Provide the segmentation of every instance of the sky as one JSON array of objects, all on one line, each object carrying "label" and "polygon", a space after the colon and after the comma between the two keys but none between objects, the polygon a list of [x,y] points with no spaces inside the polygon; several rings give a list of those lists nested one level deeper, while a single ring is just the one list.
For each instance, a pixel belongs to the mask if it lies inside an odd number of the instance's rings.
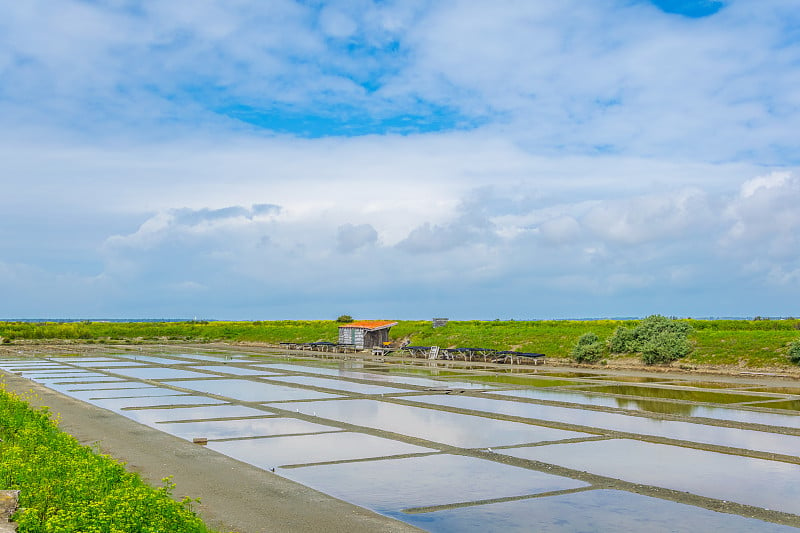
[{"label": "sky", "polygon": [[0,318],[75,318],[332,319],[344,313],[360,319],[533,319],[664,315],[687,317],[800,316],[800,11],[795,0],[436,0],[282,0],[258,1],[0,0]]}]

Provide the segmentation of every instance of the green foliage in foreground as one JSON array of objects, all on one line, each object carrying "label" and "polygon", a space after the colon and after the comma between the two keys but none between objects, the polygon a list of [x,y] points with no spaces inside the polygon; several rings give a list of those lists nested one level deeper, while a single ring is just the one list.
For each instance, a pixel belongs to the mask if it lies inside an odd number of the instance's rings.
[{"label": "green foliage in foreground", "polygon": [[596,334],[590,332],[581,335],[573,349],[571,355],[576,362],[583,363],[591,363],[599,361],[602,357],[604,353],[604,345]]},{"label": "green foliage in foreground", "polygon": [[165,486],[155,489],[147,485],[135,474],[126,471],[122,465],[108,456],[95,454],[88,446],[82,446],[71,436],[60,431],[49,418],[46,409],[34,410],[21,398],[4,390],[0,384],[0,488],[20,490],[20,510],[14,518],[19,524],[19,533],[54,533],[58,532],[107,533],[141,533],[184,532],[205,533],[210,531],[190,509],[190,499],[178,502],[170,498],[173,485],[165,478]]}]

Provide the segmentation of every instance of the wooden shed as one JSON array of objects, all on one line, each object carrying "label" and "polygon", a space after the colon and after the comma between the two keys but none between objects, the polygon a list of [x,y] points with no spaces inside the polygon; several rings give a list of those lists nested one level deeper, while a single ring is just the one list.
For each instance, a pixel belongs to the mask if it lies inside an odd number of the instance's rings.
[{"label": "wooden shed", "polygon": [[378,346],[383,346],[384,343],[389,341],[389,331],[392,326],[397,325],[397,322],[381,320],[370,320],[368,321],[359,321],[339,326],[339,333],[338,344],[352,344],[357,349],[367,349]]}]

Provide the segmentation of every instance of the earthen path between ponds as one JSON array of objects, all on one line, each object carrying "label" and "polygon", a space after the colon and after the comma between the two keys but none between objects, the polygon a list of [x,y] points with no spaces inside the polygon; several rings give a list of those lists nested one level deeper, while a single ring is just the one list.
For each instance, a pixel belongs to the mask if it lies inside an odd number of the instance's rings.
[{"label": "earthen path between ponds", "polygon": [[100,451],[126,463],[129,470],[136,472],[152,485],[159,486],[163,477],[172,476],[176,486],[174,497],[179,500],[185,496],[202,499],[192,507],[203,518],[207,525],[220,531],[234,531],[242,533],[323,531],[357,533],[421,531],[415,527],[334,498],[279,476],[138,423],[119,415],[53,391],[28,379],[0,372],[8,390],[22,394],[32,392],[38,397],[28,400],[35,407],[48,406],[52,414],[60,416],[59,427],[83,444],[96,444]]}]

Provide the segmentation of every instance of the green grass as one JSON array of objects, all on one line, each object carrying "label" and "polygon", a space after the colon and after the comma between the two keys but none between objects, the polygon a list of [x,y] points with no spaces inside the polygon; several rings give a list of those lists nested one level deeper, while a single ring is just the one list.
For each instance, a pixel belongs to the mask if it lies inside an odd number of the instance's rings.
[{"label": "green grass", "polygon": [[121,463],[81,445],[71,436],[60,431],[44,409],[34,410],[21,397],[6,391],[0,383],[0,485],[4,489],[20,489],[20,511],[13,517],[19,524],[19,533],[48,533],[65,532],[100,533],[206,533],[210,531],[190,508],[191,500],[176,501],[171,498],[172,485],[167,478],[163,487],[153,488],[144,483],[138,475],[126,471]]},{"label": "green grass", "polygon": [[[339,324],[334,321],[257,321],[250,322],[105,323],[101,322],[59,323],[24,323],[0,322],[0,336],[10,341],[63,339],[79,342],[127,343],[177,341],[206,342],[213,341],[278,343],[282,342],[337,341]],[[401,321],[391,331],[391,339],[407,339],[412,345],[436,345],[444,347],[481,347],[543,353],[554,358],[568,358],[578,338],[584,333],[593,332],[605,341],[618,326],[634,327],[638,321],[595,320],[591,321],[450,321],[445,327],[433,329],[430,321]],[[693,330],[689,338],[696,349],[680,364],[697,365],[735,365],[752,368],[789,366],[788,343],[800,338],[800,319],[780,320],[688,320]]]}]

